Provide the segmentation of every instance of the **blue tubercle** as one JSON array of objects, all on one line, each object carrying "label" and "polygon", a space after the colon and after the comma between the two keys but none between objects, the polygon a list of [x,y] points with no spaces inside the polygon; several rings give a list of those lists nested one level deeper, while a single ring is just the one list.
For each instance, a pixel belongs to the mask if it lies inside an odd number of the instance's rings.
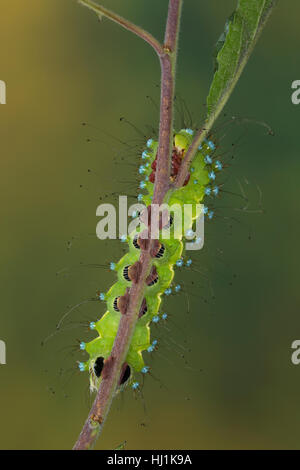
[{"label": "blue tubercle", "polygon": [[141,373],[145,374],[149,372],[149,366],[145,366],[141,369]]},{"label": "blue tubercle", "polygon": [[142,159],[144,160],[148,158],[149,158],[150,155],[149,154],[147,151],[148,150],[144,150],[142,154]]},{"label": "blue tubercle", "polygon": [[165,290],[165,293],[167,296],[171,294],[172,293],[172,289],[170,288],[169,288]]},{"label": "blue tubercle", "polygon": [[158,340],[153,340],[152,344],[147,348],[147,352],[149,353],[153,353],[155,350],[158,343]]},{"label": "blue tubercle", "polygon": [[152,318],[152,322],[154,323],[158,323],[160,319],[161,318],[157,315],[156,315]]},{"label": "blue tubercle", "polygon": [[138,382],[134,382],[132,385],[132,389],[135,390],[139,388],[139,383]]},{"label": "blue tubercle", "polygon": [[214,163],[216,164],[214,165],[216,170],[220,171],[224,168],[223,167],[222,163],[218,160]]},{"label": "blue tubercle", "polygon": [[78,365],[79,370],[82,372],[84,372],[86,369],[85,363],[81,362],[79,362]]},{"label": "blue tubercle", "polygon": [[208,141],[207,146],[208,144],[208,146],[213,152],[216,148],[215,144],[212,142],[212,141]]},{"label": "blue tubercle", "polygon": [[210,195],[212,190],[211,189],[211,188],[207,186],[206,188],[205,186],[205,195]]},{"label": "blue tubercle", "polygon": [[190,267],[192,263],[192,259],[188,259],[186,262],[186,266],[189,267]]},{"label": "blue tubercle", "polygon": [[80,350],[85,350],[86,346],[86,343],[85,342],[81,342],[80,345]]},{"label": "blue tubercle", "polygon": [[211,163],[212,165],[212,158],[208,155],[206,155],[204,159],[204,161],[205,163],[210,165]]},{"label": "blue tubercle", "polygon": [[146,144],[148,148],[151,148],[153,144],[153,142],[154,142],[152,138],[150,138],[149,140],[148,138],[147,144]]},{"label": "blue tubercle", "polygon": [[168,314],[164,313],[162,316],[163,321],[164,320],[167,320],[168,316]]},{"label": "blue tubercle", "polygon": [[209,171],[208,177],[209,175],[209,179],[214,180],[215,180],[216,176],[214,172],[215,171],[211,171],[210,173]]},{"label": "blue tubercle", "polygon": [[143,194],[138,194],[138,197],[137,198],[140,203],[143,199]]},{"label": "blue tubercle", "polygon": [[114,271],[116,268],[116,264],[114,262],[110,262],[110,270]]},{"label": "blue tubercle", "polygon": [[212,191],[215,196],[217,196],[219,193],[219,187],[217,186],[215,186]]},{"label": "blue tubercle", "polygon": [[146,185],[145,181],[141,181],[139,185],[140,190],[141,189],[143,189],[147,186]]},{"label": "blue tubercle", "polygon": [[94,322],[90,322],[89,327],[91,330],[95,330],[96,326],[96,323]]},{"label": "blue tubercle", "polygon": [[175,287],[175,291],[176,293],[180,292],[181,288],[181,285],[179,284],[178,283]]},{"label": "blue tubercle", "polygon": [[182,259],[180,259],[176,261],[176,265],[179,267],[182,267],[183,265],[184,264]]},{"label": "blue tubercle", "polygon": [[140,165],[139,169],[139,173],[141,174],[145,173],[146,169],[147,168],[143,165]]},{"label": "blue tubercle", "polygon": [[185,235],[187,236],[185,237],[192,237],[194,235],[194,231],[191,229],[189,229],[187,230]]}]

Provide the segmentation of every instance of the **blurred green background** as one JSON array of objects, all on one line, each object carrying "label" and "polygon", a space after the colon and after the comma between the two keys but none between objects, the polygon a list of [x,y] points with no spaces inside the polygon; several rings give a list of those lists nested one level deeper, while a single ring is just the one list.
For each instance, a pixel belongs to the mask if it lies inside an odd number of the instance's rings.
[{"label": "blurred green background", "polygon": [[[7,365],[0,367],[0,448],[17,449],[71,448],[88,413],[90,402],[87,376],[76,372],[76,361],[82,358],[76,349],[77,339],[88,340],[87,321],[98,317],[104,309],[94,301],[71,313],[60,332],[41,347],[41,341],[55,331],[56,325],[68,307],[95,295],[96,289],[108,289],[114,278],[106,269],[83,267],[90,263],[104,264],[119,257],[122,248],[118,241],[101,242],[93,239],[96,223],[95,210],[101,199],[112,203],[111,192],[136,195],[138,151],[128,152],[115,138],[141,144],[144,138],[119,119],[123,116],[139,128],[157,127],[157,104],[159,97],[159,65],[150,47],[108,21],[98,24],[96,16],[71,0],[4,0],[0,22],[0,79],[7,82],[7,105],[0,108],[1,168],[1,293],[0,338],[7,343]],[[300,338],[299,295],[299,173],[299,122],[300,108],[291,104],[291,82],[299,78],[299,1],[289,0],[280,4],[266,28],[226,110],[227,114],[266,122],[274,129],[275,137],[267,136],[265,128],[255,125],[226,126],[227,117],[220,118],[215,138],[221,138],[227,160],[234,154],[235,158],[226,170],[224,190],[240,193],[239,182],[250,196],[250,210],[260,209],[260,191],[265,214],[241,213],[234,209],[244,206],[241,198],[224,194],[215,221],[207,228],[205,249],[196,256],[196,270],[183,275],[190,306],[188,314],[186,295],[164,304],[171,318],[166,328],[157,328],[152,334],[161,340],[161,347],[150,363],[154,377],[147,377],[142,399],[136,399],[129,390],[117,398],[98,447],[112,449],[126,440],[128,449],[180,449],[299,448],[300,392],[300,367],[291,364],[291,342]],[[236,3],[234,0],[187,0],[185,4],[182,24],[177,90],[198,123],[203,116],[205,99],[212,76],[212,49]],[[103,4],[130,18],[162,38],[168,0],[103,0]],[[95,127],[81,127],[83,120]]]}]

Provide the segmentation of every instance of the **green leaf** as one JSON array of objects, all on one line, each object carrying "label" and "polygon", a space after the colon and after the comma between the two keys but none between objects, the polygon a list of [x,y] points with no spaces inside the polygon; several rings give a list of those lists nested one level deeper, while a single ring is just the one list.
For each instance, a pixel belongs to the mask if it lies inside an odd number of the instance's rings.
[{"label": "green leaf", "polygon": [[258,38],[273,8],[278,0],[239,0],[237,8],[227,21],[224,32],[221,36],[216,45],[215,58],[215,72],[213,80],[207,100],[208,118],[214,115],[217,117],[228,99],[236,84],[246,64]]}]

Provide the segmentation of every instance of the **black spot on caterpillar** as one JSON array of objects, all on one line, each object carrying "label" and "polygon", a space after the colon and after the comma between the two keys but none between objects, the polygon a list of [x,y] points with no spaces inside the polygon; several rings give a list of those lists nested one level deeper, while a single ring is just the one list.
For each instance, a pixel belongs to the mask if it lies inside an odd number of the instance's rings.
[{"label": "black spot on caterpillar", "polygon": [[125,266],[123,270],[123,275],[126,280],[129,281],[131,280],[129,277],[128,271],[130,266]]},{"label": "black spot on caterpillar", "polygon": [[131,370],[129,365],[127,364],[125,364],[125,370],[121,373],[121,377],[119,383],[119,385],[124,385],[129,379],[131,375]]},{"label": "black spot on caterpillar", "polygon": [[135,235],[132,242],[136,249],[140,249],[140,247],[138,241],[138,235]]},{"label": "black spot on caterpillar", "polygon": [[144,298],[140,309],[139,316],[139,318],[146,314],[148,309],[147,306],[146,300]]},{"label": "black spot on caterpillar", "polygon": [[94,372],[97,378],[99,378],[103,369],[104,363],[104,358],[102,357],[98,357],[95,362],[94,365]]},{"label": "black spot on caterpillar", "polygon": [[157,258],[162,258],[164,254],[165,250],[165,247],[162,243],[158,252],[155,256]]},{"label": "black spot on caterpillar", "polygon": [[120,310],[118,306],[118,301],[119,297],[117,297],[114,299],[113,306],[115,311],[119,312]]},{"label": "black spot on caterpillar", "polygon": [[153,266],[149,275],[147,279],[146,280],[147,285],[150,286],[155,285],[158,281],[158,274],[155,266]]}]

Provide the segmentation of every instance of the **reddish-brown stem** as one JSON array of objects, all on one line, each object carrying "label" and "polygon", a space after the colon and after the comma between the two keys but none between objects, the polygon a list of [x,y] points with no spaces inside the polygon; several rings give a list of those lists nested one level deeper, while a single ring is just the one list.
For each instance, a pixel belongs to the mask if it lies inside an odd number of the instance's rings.
[{"label": "reddish-brown stem", "polygon": [[173,126],[173,107],[174,79],[172,72],[172,63],[169,55],[165,54],[161,59],[162,80],[161,87],[160,119],[159,134],[159,144],[157,154],[157,165],[155,182],[154,186],[153,203],[157,204],[161,204],[167,191],[168,191],[170,183],[170,173],[171,157],[170,159],[172,144],[173,132],[170,132]]},{"label": "reddish-brown stem", "polygon": [[153,204],[161,204],[170,185],[170,175],[171,155],[173,135],[173,113],[175,86],[175,79],[177,55],[179,29],[182,6],[182,0],[170,0],[169,5],[164,44],[164,54],[160,57],[161,67],[161,90],[160,113],[159,138],[159,143],[157,155],[157,166],[155,183],[154,187]]},{"label": "reddish-brown stem", "polygon": [[[117,388],[122,367],[125,361],[138,317],[141,304],[144,297],[146,279],[149,274],[152,263],[151,251],[156,240],[151,240],[146,249],[141,250],[140,262],[142,267],[139,278],[137,283],[133,283],[130,292],[129,304],[125,315],[121,316],[119,326],[110,357],[107,363],[105,374],[102,379],[99,389],[91,410],[78,439],[74,447],[75,450],[89,449],[94,445],[106,419]],[[182,0],[169,0],[169,6],[165,37],[165,43],[159,55],[161,64],[161,98],[159,140],[157,159],[157,167],[153,203],[161,204],[169,188],[169,182],[173,132],[173,106],[175,83],[175,74],[179,28],[182,5]]]},{"label": "reddish-brown stem", "polygon": [[111,11],[100,5],[99,5],[92,0],[78,0],[81,4],[89,8],[96,13],[97,13],[100,18],[105,17],[116,23],[126,29],[133,33],[145,41],[152,46],[159,56],[163,51],[162,46],[151,34],[135,24]]}]

